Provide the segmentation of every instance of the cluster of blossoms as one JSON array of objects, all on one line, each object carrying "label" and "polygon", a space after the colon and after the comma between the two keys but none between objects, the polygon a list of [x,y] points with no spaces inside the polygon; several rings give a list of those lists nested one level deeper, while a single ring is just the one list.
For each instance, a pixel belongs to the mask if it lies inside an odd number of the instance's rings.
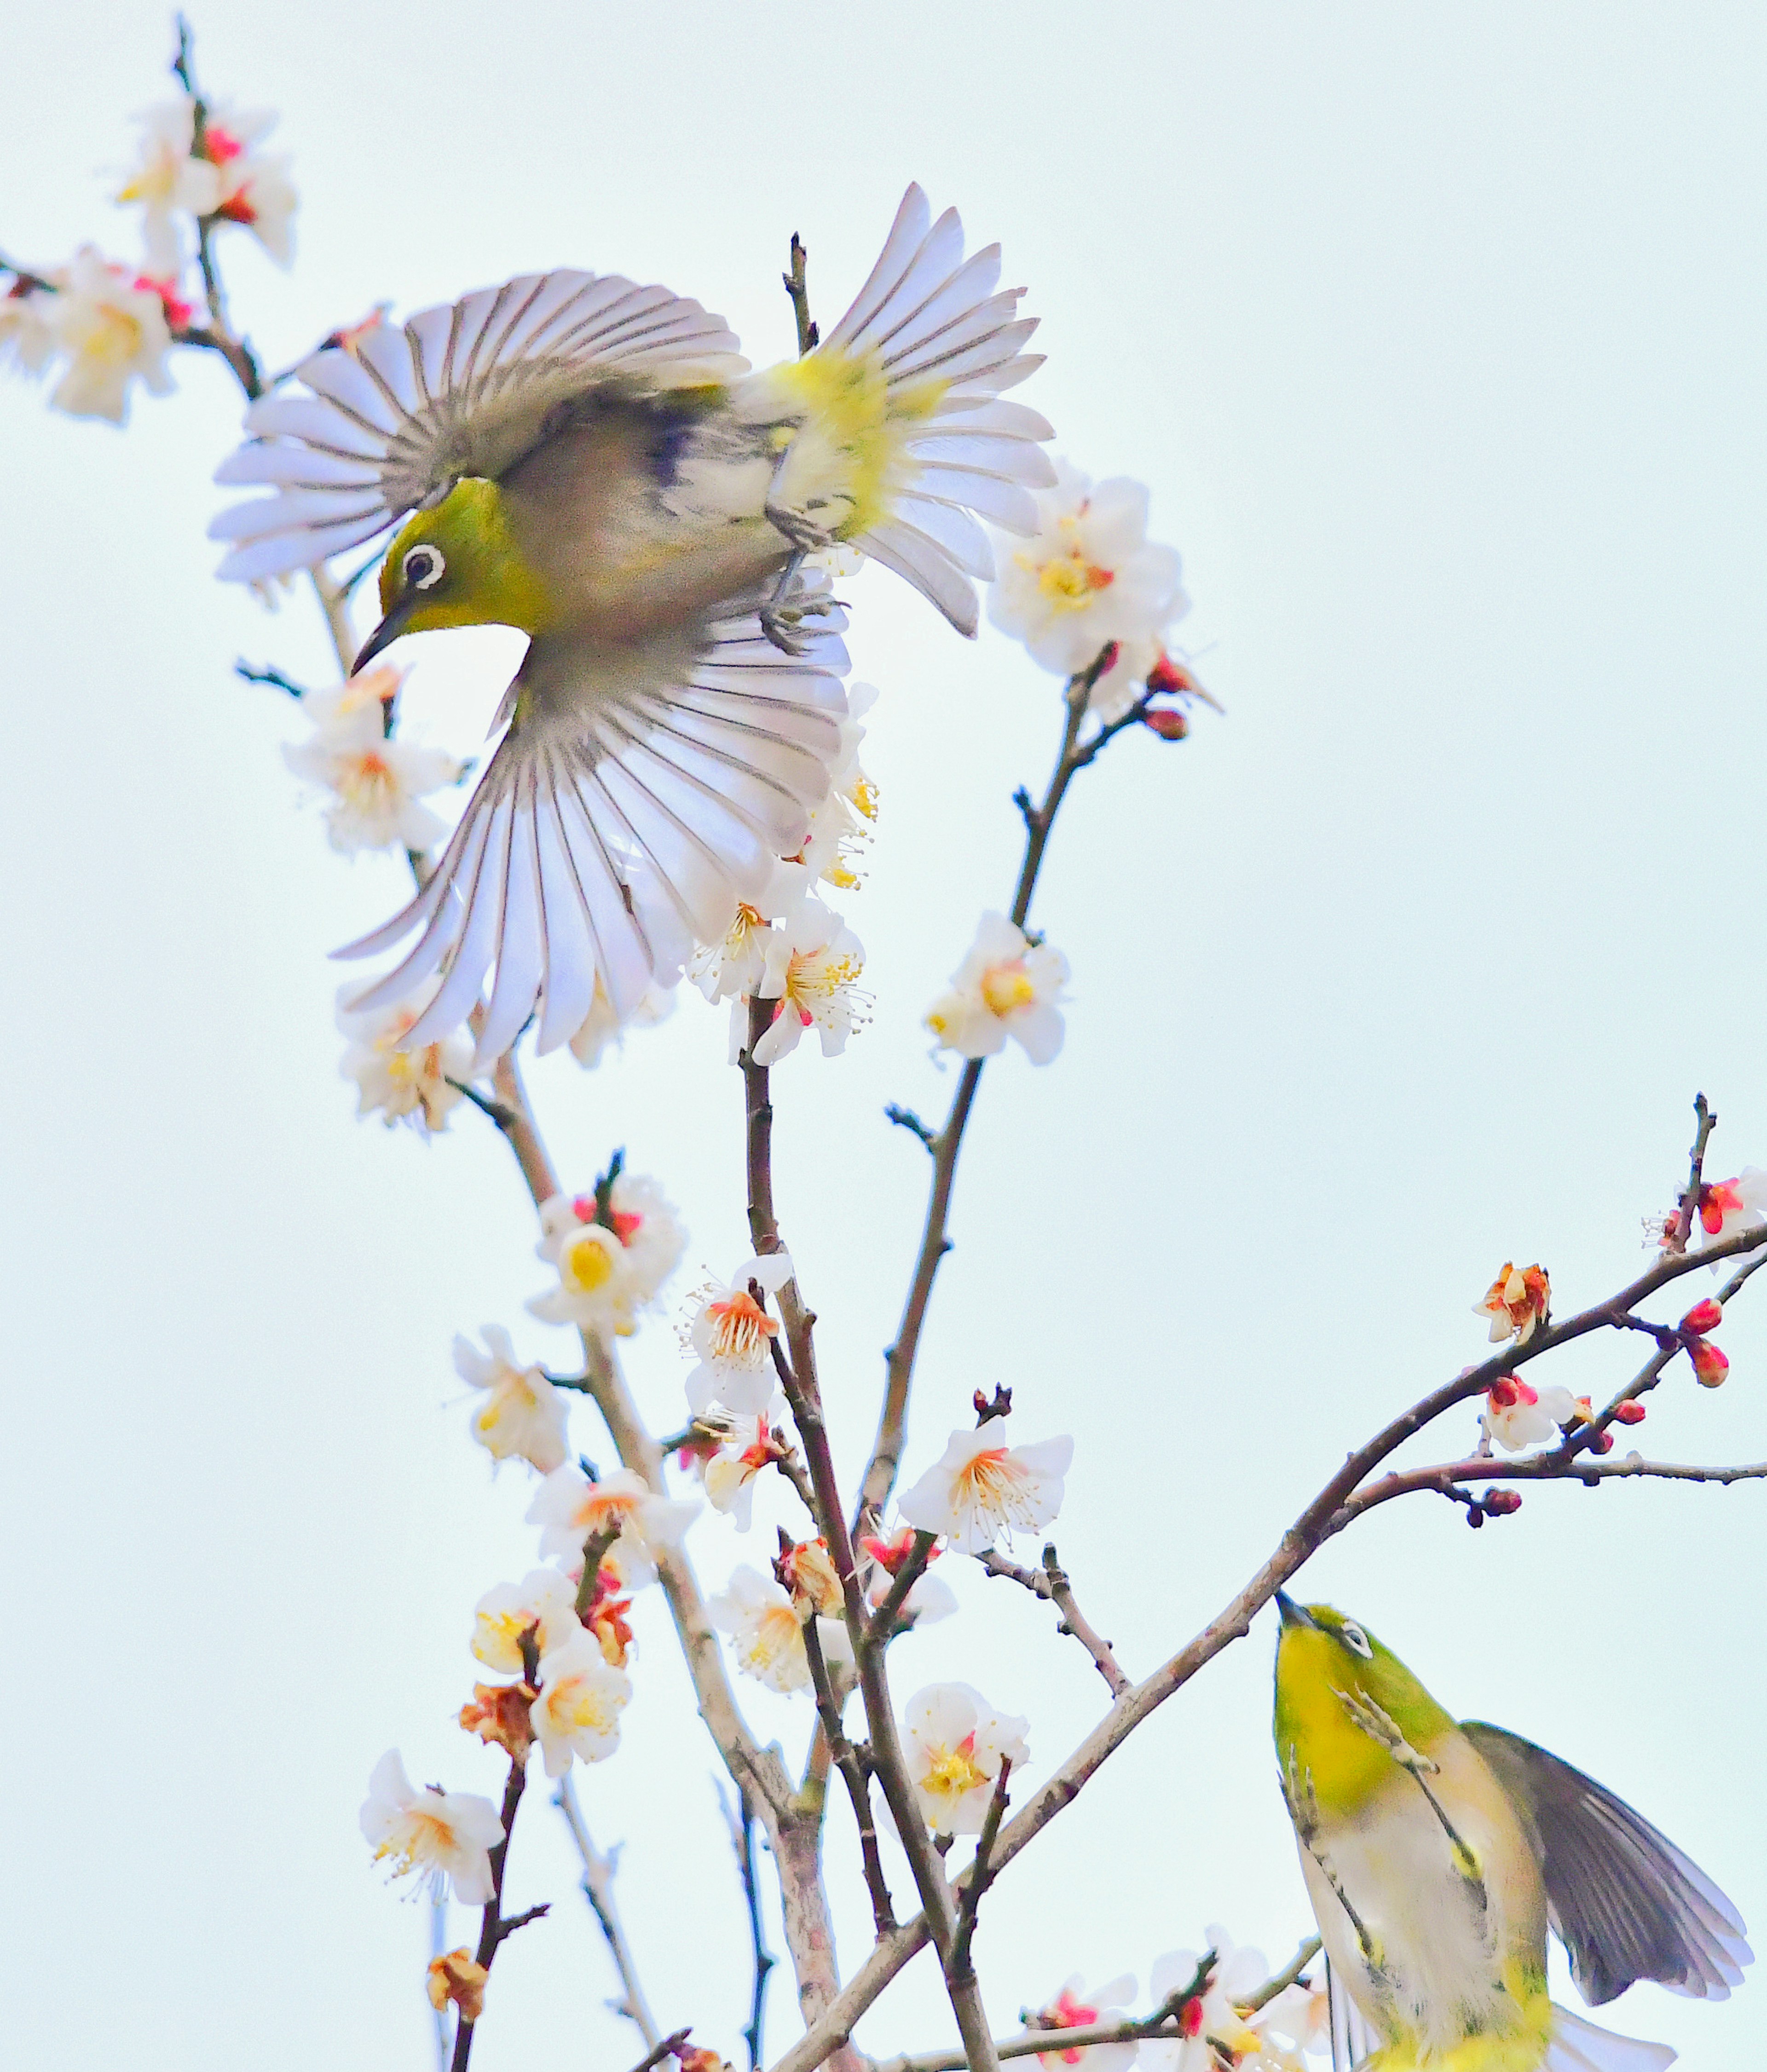
[{"label": "cluster of blossoms", "polygon": [[1208,1956],[1180,1950],[1155,1960],[1149,1988],[1155,2011],[1174,2013],[1178,2033],[1100,2043],[1079,2048],[1061,2045],[1060,2033],[1133,2020],[1127,2011],[1135,1996],[1135,1980],[1128,1975],[1088,1990],[1077,1975],[1048,2005],[1024,2016],[1028,2032],[1051,2033],[1052,2048],[1036,2054],[1044,2072],[1084,2064],[1089,2072],[1122,2072],[1137,2060],[1162,2072],[1301,2072],[1304,2053],[1326,2054],[1330,2049],[1328,2001],[1325,1990],[1301,1982],[1285,1987],[1259,2008],[1251,2004],[1269,1976],[1264,1955],[1253,1947],[1236,1947],[1223,1928],[1213,1925],[1208,1930]]},{"label": "cluster of blossoms", "polygon": [[94,246],[83,245],[67,265],[14,271],[0,303],[0,358],[33,375],[60,364],[60,376],[50,397],[51,406],[73,416],[126,422],[131,385],[138,380],[151,394],[167,394],[173,385],[165,363],[171,347],[192,335],[196,307],[183,293],[196,236],[223,224],[244,225],[282,264],[290,259],[294,197],[284,161],[255,148],[276,119],[271,114],[235,113],[186,92],[146,114],[137,165],[115,199],[142,206],[145,259],[138,267],[108,259]]},{"label": "cluster of blossoms", "polygon": [[776,1002],[772,1022],[755,1044],[754,1062],[769,1067],[794,1050],[807,1030],[816,1030],[825,1057],[842,1053],[849,1038],[870,1020],[871,997],[858,987],[865,965],[863,945],[840,915],[826,904],[818,889],[824,884],[852,891],[862,883],[852,862],[872,835],[879,808],[876,789],[861,767],[858,754],[867,730],[859,722],[876,701],[875,688],[859,683],[849,688],[841,749],[824,801],[811,813],[805,841],[796,855],[781,859],[757,902],[739,902],[723,937],[696,950],[688,974],[708,1002],[729,1001],[731,1061],[735,1063],[749,1041],[749,1002],[756,997]]}]

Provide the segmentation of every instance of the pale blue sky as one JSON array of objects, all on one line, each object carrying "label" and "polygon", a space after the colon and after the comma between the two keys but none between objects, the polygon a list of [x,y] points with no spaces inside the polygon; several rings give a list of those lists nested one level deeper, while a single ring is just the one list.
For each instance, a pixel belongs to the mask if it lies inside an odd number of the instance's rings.
[{"label": "pale blue sky", "polygon": [[[1063,1056],[1043,1073],[1015,1054],[983,1086],[923,1366],[910,1455],[916,1473],[978,1385],[1011,1383],[1028,1431],[1078,1441],[1058,1539],[1096,1622],[1141,1673],[1192,1633],[1273,1544],[1341,1453],[1390,1412],[1480,1355],[1472,1305],[1506,1257],[1543,1260],[1562,1308],[1608,1293],[1641,1266],[1639,1219],[1667,1206],[1703,1087],[1721,1116],[1715,1164],[1767,1163],[1759,889],[1766,28],[1755,8],[1554,5],[365,9],[212,0],[196,24],[211,91],[279,108],[303,201],[285,277],[236,238],[226,253],[237,308],[273,364],[387,297],[402,310],[522,269],[574,264],[657,278],[728,314],[758,360],[789,347],[776,274],[793,228],[831,316],[861,278],[910,178],[999,238],[1050,354],[1026,397],[1057,427],[1060,451],[1151,483],[1156,534],[1184,554],[1199,670],[1229,709],[1180,750],[1137,737],[1086,775],[1052,850],[1036,918],[1072,960]],[[369,1768],[390,1743],[414,1775],[493,1789],[498,1766],[452,1726],[472,1602],[529,1564],[526,1490],[490,1480],[447,1359],[452,1334],[500,1319],[538,1357],[566,1342],[523,1316],[542,1284],[525,1202],[488,1128],[466,1116],[429,1146],[352,1119],[325,952],[379,920],[399,890],[393,862],[335,857],[278,742],[299,730],[271,692],[233,679],[236,655],[325,675],[311,610],[268,618],[212,580],[204,529],[236,400],[217,364],[191,360],[123,434],[49,416],[30,387],[0,386],[12,788],[0,837],[10,885],[9,1097],[0,1105],[13,1402],[0,1486],[0,1589],[13,1639],[2,1827],[9,2039],[22,2065],[424,2066],[426,1922],[383,1889],[355,1828]],[[1477,1536],[1421,1498],[1337,1540],[1305,1593],[1353,1606],[1452,1707],[1519,1729],[1592,1770],[1671,1833],[1766,1931],[1760,1583],[1766,1494],[1666,1486],[1530,1490],[1522,1514]],[[854,585],[857,672],[882,688],[868,749],[884,829],[859,895],[877,1018],[841,1060],[781,1072],[779,1191],[822,1322],[825,1376],[845,1458],[867,1440],[917,1221],[925,1161],[881,1105],[936,1110],[919,1017],[1017,867],[1014,784],[1043,775],[1054,742],[1055,689],[996,635],[967,650],[923,604],[879,574]],[[1308,1924],[1267,1741],[1270,1618],[1106,1770],[1000,1884],[978,1953],[998,2025],[1074,1972],[1097,1980],[1150,1963],[1213,1921],[1285,1959]],[[583,1780],[598,1832],[627,1844],[623,1891],[657,2012],[735,2053],[747,1994],[735,1877],[660,1605],[641,1618],[638,1694],[620,1759]],[[47,10],[10,23],[0,249],[52,263],[83,237],[130,249],[131,226],[104,200],[166,60],[151,9]],[[554,1059],[533,1087],[564,1174],[586,1185],[617,1143],[680,1202],[691,1229],[680,1289],[746,1250],[739,1136],[721,1016],[690,1001],[592,1077]],[[502,1958],[476,2054],[484,2071],[638,2057],[542,1798],[518,1831],[511,1892],[553,1899]],[[904,1645],[903,1695],[962,1675],[1029,1716],[1034,1773],[1052,1768],[1098,1716],[1102,1686],[1027,1600],[970,1571],[961,1618]],[[1729,1386],[1655,1400],[1639,1438],[1677,1459],[1767,1455],[1767,1322],[1739,1305]],[[433,638],[414,652],[409,714],[429,737],[473,751],[500,689],[506,644]],[[1718,2009],[1640,1989],[1603,2018],[1676,2045],[1701,2072],[1759,2062],[1759,1985]],[[861,2032],[876,2050],[947,2034],[935,1978],[916,1967]],[[659,1424],[679,1411],[681,1365],[667,1322],[636,1342],[632,1371]],[[842,1817],[831,1823],[844,1962],[867,1940]],[[1558,1378],[1607,1391],[1633,1346],[1582,1347]],[[752,1557],[721,1522],[690,1540],[713,1582]],[[757,1702],[754,1716],[795,1747],[807,1708]]]}]

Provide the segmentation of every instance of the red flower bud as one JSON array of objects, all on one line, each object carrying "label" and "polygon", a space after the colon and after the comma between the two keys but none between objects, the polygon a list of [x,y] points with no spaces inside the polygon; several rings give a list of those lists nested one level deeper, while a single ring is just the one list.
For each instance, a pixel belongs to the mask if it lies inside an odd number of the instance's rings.
[{"label": "red flower bud", "polygon": [[1599,1455],[1608,1453],[1613,1450],[1615,1442],[1611,1431],[1603,1430],[1595,1435],[1591,1443],[1590,1450]]},{"label": "red flower bud", "polygon": [[1720,1304],[1715,1299],[1708,1297],[1695,1305],[1682,1319],[1679,1327],[1682,1330],[1698,1334],[1707,1333],[1716,1328],[1722,1320],[1723,1312]]},{"label": "red flower bud", "polygon": [[1146,677],[1147,689],[1156,693],[1168,695],[1177,693],[1201,694],[1201,688],[1194,676],[1187,668],[1162,651],[1158,660]]},{"label": "red flower bud", "polygon": [[1633,1425],[1643,1422],[1646,1415],[1645,1407],[1642,1403],[1630,1400],[1621,1403],[1614,1412],[1615,1421],[1629,1425]]},{"label": "red flower bud", "polygon": [[1488,1493],[1483,1499],[1484,1508],[1492,1515],[1511,1515],[1520,1509],[1522,1499],[1519,1493],[1510,1490],[1494,1489]]},{"label": "red flower bud", "polygon": [[1729,1362],[1723,1351],[1705,1338],[1695,1338],[1688,1350],[1697,1380],[1706,1388],[1716,1388],[1723,1383],[1728,1371]]},{"label": "red flower bud", "polygon": [[1169,742],[1180,741],[1187,738],[1189,731],[1189,721],[1182,712],[1169,708],[1151,707],[1143,714],[1143,724],[1163,740]]}]

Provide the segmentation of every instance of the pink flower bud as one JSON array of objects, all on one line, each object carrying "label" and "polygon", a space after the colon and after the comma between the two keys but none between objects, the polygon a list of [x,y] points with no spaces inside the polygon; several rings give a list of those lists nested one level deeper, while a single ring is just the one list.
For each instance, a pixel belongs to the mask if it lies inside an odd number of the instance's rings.
[{"label": "pink flower bud", "polygon": [[1182,693],[1202,696],[1201,686],[1190,671],[1162,650],[1156,663],[1148,672],[1145,680],[1149,692],[1167,695]]},{"label": "pink flower bud", "polygon": [[1611,1431],[1603,1430],[1595,1435],[1591,1443],[1590,1450],[1599,1455],[1605,1454],[1612,1451],[1615,1442]]},{"label": "pink flower bud", "polygon": [[1630,1400],[1619,1404],[1613,1415],[1617,1422],[1629,1426],[1643,1422],[1646,1415],[1645,1405],[1639,1402]]},{"label": "pink flower bud", "polygon": [[1186,738],[1190,730],[1188,717],[1181,712],[1172,708],[1151,707],[1143,715],[1143,724],[1164,741],[1177,742]]},{"label": "pink flower bud", "polygon": [[1716,1328],[1722,1320],[1722,1307],[1716,1300],[1708,1297],[1695,1305],[1682,1319],[1679,1328],[1683,1330],[1696,1334],[1706,1334]]},{"label": "pink flower bud", "polygon": [[1510,1490],[1494,1489],[1489,1492],[1482,1500],[1485,1510],[1492,1515],[1506,1515],[1518,1511],[1522,1500],[1519,1493]]},{"label": "pink flower bud", "polygon": [[1697,1338],[1690,1346],[1689,1351],[1696,1378],[1703,1386],[1712,1389],[1722,1384],[1728,1371],[1729,1363],[1726,1355],[1707,1338]]}]

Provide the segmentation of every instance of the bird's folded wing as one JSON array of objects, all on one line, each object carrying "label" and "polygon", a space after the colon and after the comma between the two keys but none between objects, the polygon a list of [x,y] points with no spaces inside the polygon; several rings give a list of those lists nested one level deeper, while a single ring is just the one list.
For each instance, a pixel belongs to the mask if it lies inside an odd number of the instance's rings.
[{"label": "bird's folded wing", "polygon": [[699,630],[619,648],[552,635],[536,639],[512,690],[515,713],[435,870],[414,900],[381,928],[336,954],[370,956],[418,932],[404,960],[351,1001],[365,1011],[435,990],[405,1043],[414,1048],[443,1036],[477,1009],[487,973],[495,974],[476,1030],[478,1070],[506,1052],[538,1005],[542,1052],[570,1038],[590,1013],[598,976],[620,1021],[634,1011],[652,979],[678,976],[695,942],[716,940],[729,928],[739,900],[759,898],[780,859],[797,849],[842,754],[845,619],[818,576],[792,598],[822,608],[801,622],[807,647],[801,660],[785,656],[763,634],[752,604]]},{"label": "bird's folded wing", "polygon": [[1617,1797],[1566,1762],[1521,1737],[1484,1723],[1468,1722],[1463,1729],[1511,1797],[1530,1819],[1540,1846],[1551,1922],[1566,1947],[1575,1983],[1590,2005],[1602,2005],[1639,1980],[1654,1981],[1689,1996],[1722,1999],[1738,1984],[1751,1957],[1742,1921],[1724,1895],[1689,1858]]},{"label": "bird's folded wing", "polygon": [[305,568],[372,538],[467,475],[498,475],[533,442],[554,405],[603,380],[653,389],[727,383],[748,371],[723,319],[660,286],[639,286],[622,278],[562,270],[517,278],[414,315],[402,325],[378,324],[344,345],[327,345],[299,364],[294,382],[250,405],[244,421],[251,437],[216,471],[220,483],[270,486],[274,494],[232,505],[211,524],[210,536],[232,544],[218,574],[249,582]]},{"label": "bird's folded wing", "polygon": [[902,434],[895,470],[900,479],[887,512],[852,542],[911,582],[962,632],[974,634],[978,619],[972,577],[993,577],[993,550],[978,518],[1028,536],[1038,528],[1035,491],[1056,479],[1042,443],[1052,437],[1052,426],[1035,411],[999,398],[1043,363],[1024,350],[1038,322],[1016,314],[1022,288],[997,292],[1001,250],[996,243],[964,258],[964,228],[955,209],[948,209],[934,222],[924,191],[916,184],[906,193],[884,248],[858,298],[818,349],[822,355],[875,355],[881,362],[890,410]]}]

